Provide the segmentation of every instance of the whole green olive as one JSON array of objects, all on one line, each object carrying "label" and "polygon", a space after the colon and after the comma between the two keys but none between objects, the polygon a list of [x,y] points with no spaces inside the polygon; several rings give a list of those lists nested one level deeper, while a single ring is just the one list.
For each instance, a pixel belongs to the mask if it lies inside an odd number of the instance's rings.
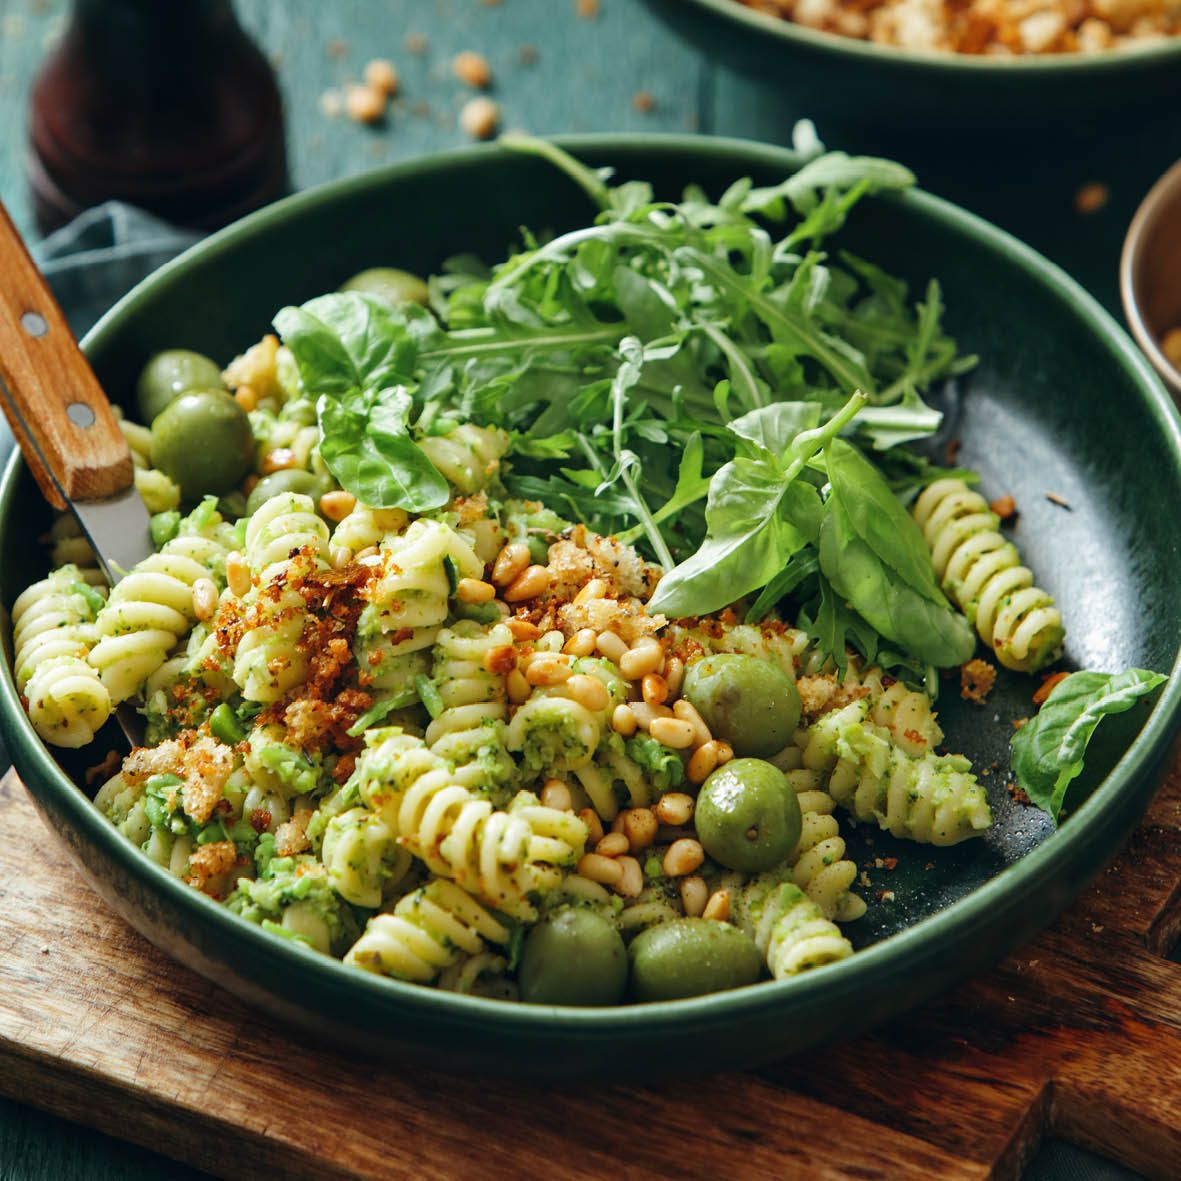
[{"label": "whole green olive", "polygon": [[650,928],[635,939],[629,949],[631,964],[631,992],[634,999],[641,1002],[674,1000],[748,985],[758,980],[764,963],[753,940],[739,929],[726,923],[704,918],[686,918],[663,923]]},{"label": "whole green olive", "polygon": [[426,283],[416,275],[396,268],[377,267],[364,270],[348,279],[341,287],[340,291],[354,291],[371,295],[394,306],[407,303],[416,303],[425,306],[429,303],[429,289]]},{"label": "whole green olive", "polygon": [[783,862],[792,852],[800,838],[802,819],[797,794],[783,773],[772,764],[758,759],[745,758],[732,760],[716,770],[706,779],[698,795],[695,811],[697,837],[709,856],[726,867],[749,873],[764,872]]},{"label": "whole green olive", "polygon": [[319,499],[324,493],[332,490],[335,486],[330,478],[301,469],[283,469],[262,477],[254,486],[246,502],[246,514],[253,514],[268,500],[277,495],[285,493],[298,493],[310,496],[318,505]]},{"label": "whole green olive", "polygon": [[179,349],[159,352],[149,360],[140,374],[137,385],[137,401],[142,421],[150,425],[158,415],[180,395],[189,391],[223,388],[221,371],[214,361],[200,353]]},{"label": "whole green olive", "polygon": [[182,393],[152,423],[151,460],[153,465],[163,471],[179,485],[184,499],[191,502],[207,494],[219,495],[229,491],[243,479],[254,464],[255,443],[247,415],[230,394],[220,390]]},{"label": "whole green olive", "polygon": [[518,979],[521,999],[529,1003],[587,1006],[616,1004],[622,997],[627,983],[628,967],[627,952],[617,929],[601,915],[584,908],[566,908],[550,915],[531,929],[523,947]]},{"label": "whole green olive", "polygon": [[682,692],[704,719],[714,736],[729,743],[738,756],[764,757],[777,753],[788,744],[799,721],[801,706],[799,694],[792,679],[776,665],[754,656],[735,654],[719,654],[706,657],[687,668]]}]

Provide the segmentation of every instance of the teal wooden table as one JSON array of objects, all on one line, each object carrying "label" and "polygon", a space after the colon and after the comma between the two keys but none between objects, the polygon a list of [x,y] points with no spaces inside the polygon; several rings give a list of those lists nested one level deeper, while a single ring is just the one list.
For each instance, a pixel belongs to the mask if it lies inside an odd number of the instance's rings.
[{"label": "teal wooden table", "polygon": [[[285,95],[293,182],[302,188],[399,159],[465,142],[456,117],[467,95],[451,71],[451,58],[462,49],[479,50],[490,62],[504,126],[545,133],[611,130],[702,132],[786,141],[795,115],[752,83],[716,67],[670,35],[636,0],[599,0],[598,7],[564,0],[237,0],[241,16],[278,68]],[[1149,183],[1181,152],[1181,134],[1158,126],[1135,128],[1091,157],[1077,160],[1050,186],[1035,195],[992,175],[965,177],[955,192],[1044,250],[1089,286],[1112,310],[1116,309],[1116,260],[1124,226]],[[0,1181],[98,1181],[198,1177],[170,1161],[15,1103],[0,1100]],[[22,176],[22,123],[27,90],[39,60],[62,26],[66,0],[0,0],[0,194],[26,235],[33,232]],[[324,115],[321,95],[359,76],[366,61],[380,55],[396,62],[403,84],[385,125],[373,129]],[[1113,1181],[1133,1174],[1064,1145],[1047,1144],[1028,1173],[1031,1181],[1071,1178]],[[1102,209],[1088,215],[1076,211],[1073,194],[1088,181],[1103,184],[1111,194]]]}]

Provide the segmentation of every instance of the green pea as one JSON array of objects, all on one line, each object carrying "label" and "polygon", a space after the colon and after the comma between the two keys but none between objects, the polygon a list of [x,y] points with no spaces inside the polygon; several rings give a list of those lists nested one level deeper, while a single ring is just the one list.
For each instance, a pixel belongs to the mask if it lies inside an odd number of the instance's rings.
[{"label": "green pea", "polygon": [[776,665],[754,656],[735,654],[717,654],[705,658],[689,667],[685,675],[683,693],[701,715],[715,737],[728,742],[739,756],[765,757],[776,753],[787,746],[799,721],[801,706],[799,694],[792,679]]},{"label": "green pea", "polygon": [[182,394],[190,391],[223,388],[220,369],[213,360],[199,353],[187,350],[175,349],[158,353],[149,360],[140,374],[137,385],[137,401],[142,421],[150,425],[163,410]]},{"label": "green pea", "polygon": [[763,961],[753,940],[737,928],[728,924],[704,918],[688,918],[666,922],[650,928],[633,941],[629,950],[631,962],[631,992],[634,999],[642,1002],[675,1000],[744,986],[756,982],[761,976]]},{"label": "green pea", "polygon": [[268,500],[277,495],[288,493],[297,493],[310,496],[318,505],[319,497],[336,487],[328,477],[300,469],[283,469],[263,477],[255,485],[246,501],[246,514],[253,514]]},{"label": "green pea", "polygon": [[341,291],[354,291],[371,295],[394,306],[407,303],[415,303],[425,306],[429,303],[430,294],[427,284],[417,275],[395,268],[377,267],[362,271],[348,279],[341,287]]},{"label": "green pea", "polygon": [[154,466],[162,470],[180,486],[183,498],[191,502],[206,494],[220,495],[229,491],[245,477],[255,462],[255,444],[248,417],[232,396],[219,389],[184,393],[157,416],[152,425],[151,459]]},{"label": "green pea", "polygon": [[797,794],[784,774],[770,763],[758,759],[745,758],[733,760],[714,771],[705,781],[698,795],[695,811],[697,837],[710,857],[726,867],[748,873],[760,873],[779,865],[792,853],[800,838],[802,819]]},{"label": "green pea", "polygon": [[230,745],[234,745],[245,740],[247,735],[230,706],[225,701],[216,707],[211,714],[209,720],[210,730],[213,736]]},{"label": "green pea", "polygon": [[603,917],[587,908],[568,908],[554,913],[533,927],[524,943],[518,977],[521,1000],[532,1003],[588,1006],[616,1004],[622,997],[627,983],[628,967],[627,951],[617,930]]}]

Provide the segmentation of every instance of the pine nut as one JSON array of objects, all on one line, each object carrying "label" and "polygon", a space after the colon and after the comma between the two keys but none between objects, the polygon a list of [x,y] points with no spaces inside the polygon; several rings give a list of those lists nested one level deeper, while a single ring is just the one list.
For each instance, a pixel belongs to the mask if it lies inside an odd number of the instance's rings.
[{"label": "pine nut", "polygon": [[731,760],[734,756],[734,752],[732,746],[728,743],[720,740],[716,742],[717,750],[717,760],[718,766],[723,765]]},{"label": "pine nut", "polygon": [[513,617],[506,620],[506,625],[517,642],[527,642],[537,640],[541,635],[540,629],[530,621],[520,618]]},{"label": "pine nut", "polygon": [[478,579],[464,577],[457,582],[456,597],[460,602],[471,604],[482,604],[490,601],[495,597],[496,589],[491,583]]},{"label": "pine nut", "polygon": [[523,543],[510,543],[501,550],[494,563],[491,582],[500,587],[508,586],[523,572],[530,563],[531,556],[528,546]]},{"label": "pine nut", "polygon": [[571,669],[569,664],[557,656],[544,654],[533,657],[525,671],[525,677],[530,685],[549,687],[564,683],[571,678]]},{"label": "pine nut", "polygon": [[603,856],[596,853],[584,854],[577,864],[577,874],[599,883],[610,886],[617,886],[623,878],[623,868],[615,859]]},{"label": "pine nut", "polygon": [[530,565],[501,592],[505,601],[511,603],[526,601],[537,597],[546,591],[550,584],[550,575],[546,566]]},{"label": "pine nut", "polygon": [[376,59],[369,62],[364,69],[363,76],[369,87],[388,97],[394,95],[398,89],[399,81],[396,69],[388,59]]},{"label": "pine nut", "polygon": [[243,384],[234,391],[234,399],[242,409],[248,413],[256,409],[258,401],[258,395],[252,386]]},{"label": "pine nut", "polygon": [[461,130],[471,138],[479,140],[489,139],[495,132],[500,120],[500,109],[497,103],[484,96],[478,96],[470,100],[461,108],[458,119]]},{"label": "pine nut", "polygon": [[693,744],[695,735],[691,724],[680,719],[669,717],[655,717],[648,728],[650,736],[663,745],[676,750],[689,749]]},{"label": "pine nut", "polygon": [[605,657],[618,665],[620,661],[628,650],[626,643],[615,633],[604,631],[597,636],[596,646],[599,652]]},{"label": "pine nut", "polygon": [[619,704],[613,711],[611,720],[612,728],[618,733],[625,737],[629,737],[635,734],[637,727],[637,721],[636,716],[632,709],[626,704]]},{"label": "pine nut", "polygon": [[473,51],[463,51],[456,55],[453,61],[453,69],[457,77],[466,84],[475,88],[484,88],[488,86],[491,80],[491,71],[488,61],[483,55]]},{"label": "pine nut", "polygon": [[334,569],[341,570],[350,564],[352,560],[352,552],[347,546],[341,545],[330,547],[329,554],[330,563]]},{"label": "pine nut", "polygon": [[621,671],[628,680],[637,680],[649,673],[655,672],[659,668],[664,656],[663,649],[659,642],[649,637],[645,637],[623,654],[618,663]]},{"label": "pine nut", "polygon": [[709,889],[704,879],[697,875],[691,875],[683,878],[680,887],[680,892],[682,904],[687,917],[700,917],[705,909],[709,896]]},{"label": "pine nut", "polygon": [[670,792],[662,796],[653,809],[656,818],[663,824],[672,827],[679,827],[687,824],[693,815],[694,807],[694,798],[686,793]]},{"label": "pine nut", "polygon": [[620,833],[624,832],[624,820],[626,813],[621,811],[617,813],[611,824],[611,832],[616,833]]},{"label": "pine nut", "polygon": [[689,781],[694,784],[702,784],[715,769],[718,763],[717,742],[711,741],[699,746],[688,761],[686,772]]},{"label": "pine nut", "polygon": [[679,695],[682,686],[684,673],[684,662],[678,657],[672,656],[667,658],[664,673],[664,678],[668,687],[668,696],[675,698]]},{"label": "pine nut", "polygon": [[603,856],[615,858],[628,853],[630,846],[626,835],[622,833],[611,832],[603,837],[595,846],[595,853]]},{"label": "pine nut", "polygon": [[650,705],[654,706],[663,705],[669,694],[669,686],[663,677],[655,673],[650,673],[642,679],[642,692],[643,700]]},{"label": "pine nut", "polygon": [[560,630],[554,629],[544,633],[536,643],[539,650],[555,654],[561,653],[564,645],[564,635]]},{"label": "pine nut", "polygon": [[605,685],[596,677],[586,674],[575,674],[566,683],[566,695],[592,713],[606,710],[610,703],[610,695]]},{"label": "pine nut", "polygon": [[710,897],[704,909],[702,917],[723,922],[729,919],[731,907],[730,891],[723,889],[714,892]]},{"label": "pine nut", "polygon": [[664,718],[673,719],[672,710],[665,706],[652,706],[642,701],[632,701],[627,704],[635,717],[640,728],[646,731],[650,730],[651,723],[658,718]]},{"label": "pine nut", "polygon": [[246,560],[241,553],[235,551],[229,554],[226,559],[226,575],[229,588],[234,595],[240,598],[244,597],[250,590],[252,582],[250,567]]},{"label": "pine nut", "polygon": [[580,605],[595,599],[600,599],[605,597],[608,587],[604,580],[595,577],[583,586],[574,598],[573,602]]},{"label": "pine nut", "polygon": [[282,470],[294,469],[300,466],[294,452],[289,448],[275,448],[264,456],[260,465],[260,471],[263,476]]},{"label": "pine nut", "polygon": [[584,628],[575,633],[566,643],[562,649],[565,653],[579,657],[588,657],[595,651],[597,636],[594,630],[590,628]]},{"label": "pine nut", "polygon": [[662,866],[664,873],[668,876],[677,877],[689,874],[699,868],[704,861],[705,856],[703,847],[697,840],[690,838],[680,838],[672,843],[668,848],[663,859]]},{"label": "pine nut", "polygon": [[368,85],[352,84],[346,88],[345,99],[345,111],[349,118],[355,122],[369,124],[377,123],[385,113],[386,103],[386,95]]},{"label": "pine nut", "polygon": [[514,669],[506,676],[506,690],[509,700],[514,704],[520,704],[527,700],[531,693],[531,687],[523,674],[518,669]]},{"label": "pine nut", "polygon": [[642,893],[644,886],[643,871],[639,861],[635,858],[628,856],[619,857],[616,863],[622,867],[622,877],[615,887],[616,892],[625,897],[637,897]]},{"label": "pine nut", "polygon": [[341,489],[326,492],[320,496],[319,506],[323,515],[332,521],[338,523],[351,513],[356,505],[356,498],[353,494]]},{"label": "pine nut", "polygon": [[604,833],[601,820],[597,813],[591,808],[585,808],[577,811],[577,816],[586,826],[588,830],[587,844],[593,846],[604,837]]},{"label": "pine nut", "polygon": [[652,845],[657,835],[658,823],[654,813],[648,808],[628,809],[622,813],[622,829],[628,840],[631,851],[642,850]]},{"label": "pine nut", "polygon": [[517,663],[517,651],[513,645],[498,645],[486,651],[482,661],[484,669],[490,674],[498,676],[507,675],[516,669]]},{"label": "pine nut", "polygon": [[212,619],[217,610],[218,598],[218,591],[216,585],[209,578],[198,578],[193,582],[191,590],[193,609],[196,618],[201,621]]},{"label": "pine nut", "polygon": [[551,779],[546,782],[541,791],[540,798],[542,805],[561,811],[572,811],[572,796],[566,784],[559,779]]},{"label": "pine nut", "polygon": [[377,545],[369,545],[358,550],[355,556],[356,562],[365,563],[369,559],[379,556],[379,550]]},{"label": "pine nut", "polygon": [[686,699],[682,698],[676,701],[673,707],[673,713],[679,719],[687,723],[692,727],[694,734],[692,745],[696,747],[711,741],[713,737],[708,727],[695,707]]}]

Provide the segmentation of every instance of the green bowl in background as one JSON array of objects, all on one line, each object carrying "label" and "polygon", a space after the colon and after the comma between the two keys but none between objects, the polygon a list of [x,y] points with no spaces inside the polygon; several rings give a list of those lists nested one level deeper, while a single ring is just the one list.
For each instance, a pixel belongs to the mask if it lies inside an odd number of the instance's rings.
[{"label": "green bowl in background", "polygon": [[[104,899],[154,943],[202,974],[299,1027],[374,1054],[465,1070],[556,1078],[616,1077],[622,1060],[631,1079],[754,1064],[884,1021],[982,968],[1053,919],[1116,848],[1146,806],[1181,713],[1181,679],[1170,679],[1155,705],[1106,722],[1073,813],[1057,833],[1037,811],[1013,804],[1002,773],[984,777],[998,822],[987,837],[945,850],[913,847],[861,829],[848,838],[857,860],[897,853],[891,901],[872,899],[869,914],[848,929],[861,950],[851,959],[797,978],[674,1003],[587,1010],[524,1006],[467,997],[377,978],[272,937],[179,882],[123,841],[70,779],[95,756],[57,757],[41,744],[23,714],[6,660],[0,678],[0,729],[40,812]],[[918,193],[865,201],[840,236],[840,243],[911,281],[917,292],[932,274],[943,282],[948,328],[982,363],[940,397],[949,434],[962,439],[961,461],[982,471],[985,492],[1014,494],[1022,511],[1015,539],[1068,620],[1068,658],[1079,665],[1112,670],[1133,665],[1174,671],[1181,642],[1181,548],[1171,521],[1181,500],[1181,421],[1156,376],[1115,323],[1067,276],[1012,238],[943,201]],[[226,361],[265,332],[276,309],[331,289],[364,266],[395,265],[425,274],[458,252],[503,258],[522,225],[558,232],[586,222],[593,214],[582,193],[549,165],[483,146],[402,164],[291,197],[217,234],[159,271],[119,303],[88,336],[84,345],[107,391],[130,407],[136,374],[149,354],[166,347],[194,348]],[[741,174],[770,185],[799,164],[791,152],[746,142],[685,137],[596,136],[562,141],[586,161],[652,180],[666,197],[693,181],[715,195]],[[0,484],[0,599],[6,605],[46,568],[45,557],[32,542],[51,517],[21,459],[13,457]],[[1030,713],[1031,680],[1004,675],[985,709],[963,703],[951,688],[940,707],[951,741],[979,763],[1006,759],[1012,719]],[[1069,511],[1045,499],[1048,490],[1068,500]]]},{"label": "green bowl in background", "polygon": [[1062,155],[1082,144],[1099,144],[1107,134],[1124,136],[1140,122],[1174,110],[1181,95],[1181,37],[1129,49],[1093,54],[1051,54],[1009,58],[903,50],[821,31],[755,11],[735,0],[645,0],[650,8],[715,61],[763,82],[783,99],[785,125],[804,114],[815,120],[827,142],[841,148],[892,155],[924,167],[949,155],[966,168],[974,160],[986,185],[990,168]]}]

